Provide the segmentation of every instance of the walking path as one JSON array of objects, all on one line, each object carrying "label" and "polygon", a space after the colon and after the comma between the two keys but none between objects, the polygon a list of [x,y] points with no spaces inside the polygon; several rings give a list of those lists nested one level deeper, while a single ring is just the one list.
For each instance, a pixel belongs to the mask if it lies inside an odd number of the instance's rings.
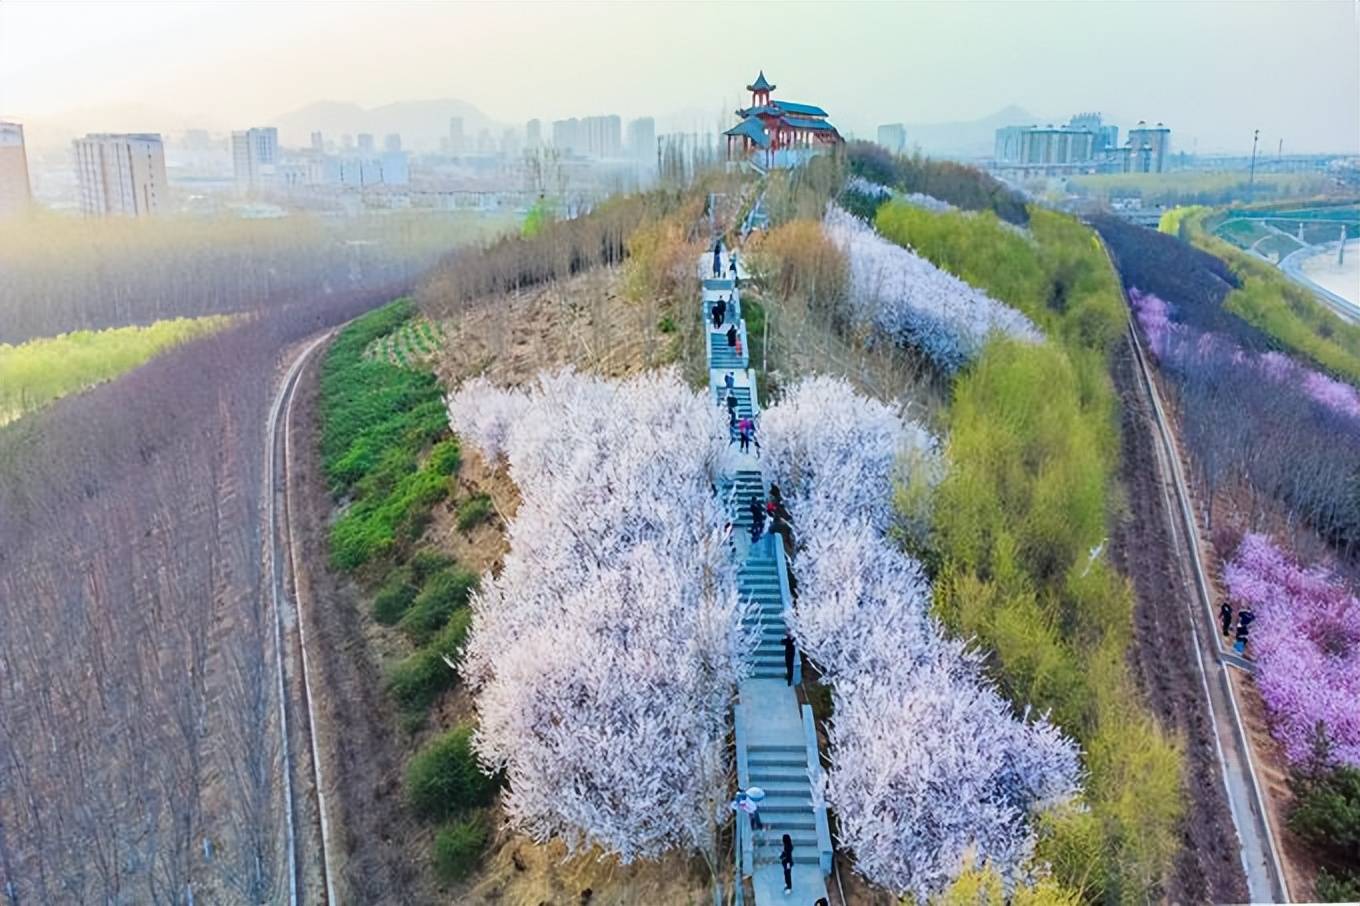
[{"label": "walking path", "polygon": [[[787,683],[784,658],[785,612],[792,607],[783,542],[772,532],[751,543],[751,499],[766,502],[767,484],[754,447],[752,453],[734,455],[732,469],[721,477],[718,488],[732,516],[734,540],[744,559],[738,573],[739,591],[754,607],[743,623],[759,635],[752,657],[752,673],[740,684],[734,714],[738,787],[743,790],[757,785],[766,793],[758,808],[764,830],[754,831],[745,815],[736,815],[740,876],[751,878],[757,906],[781,903],[811,906],[827,894],[825,877],[831,870],[832,849],[824,804],[814,805],[811,771],[821,771],[811,707],[799,704],[794,686],[801,680],[800,657],[795,657],[793,683]],[[713,255],[710,249],[698,263],[703,286],[700,314],[708,336],[709,385],[716,405],[726,406],[726,378],[731,375],[738,419],[758,419],[760,408],[755,376],[749,367],[749,348],[736,282],[732,280],[726,251],[720,257],[720,278],[713,278]],[[793,839],[792,891],[786,895],[779,857],[784,833]],[[728,299],[728,312],[721,327],[713,327],[711,305],[719,299]],[[728,346],[727,330],[735,326],[741,347]],[[744,281],[748,276],[738,260],[737,278]],[[738,904],[743,901],[741,879],[737,879]]]}]

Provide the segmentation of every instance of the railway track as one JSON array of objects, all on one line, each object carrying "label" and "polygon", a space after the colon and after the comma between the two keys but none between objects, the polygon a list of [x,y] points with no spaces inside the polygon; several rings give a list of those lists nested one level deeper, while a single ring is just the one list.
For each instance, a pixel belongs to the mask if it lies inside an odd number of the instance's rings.
[{"label": "railway track", "polygon": [[1240,710],[1228,669],[1240,669],[1250,673],[1254,665],[1221,646],[1215,629],[1213,591],[1203,564],[1197,525],[1173,433],[1135,327],[1130,318],[1127,337],[1138,370],[1141,387],[1150,404],[1157,430],[1158,466],[1176,499],[1167,501],[1167,512],[1177,514],[1170,525],[1194,580],[1197,603],[1188,602],[1197,665],[1210,714],[1227,797],[1241,846],[1241,858],[1252,902],[1289,902],[1289,894],[1286,880]]},{"label": "railway track", "polygon": [[[291,415],[299,379],[314,352],[330,337],[329,331],[305,345],[289,365],[271,406],[267,428],[266,486],[268,490],[266,509],[267,566],[273,624],[282,760],[282,775],[288,871],[288,903],[293,906],[303,903],[336,904],[329,816],[315,727],[316,715],[308,666],[305,617],[296,597],[296,562],[289,524],[288,476],[291,453]],[[303,809],[299,791],[309,788],[315,796],[308,809]],[[303,820],[303,812],[314,813],[314,820]],[[294,734],[304,742],[296,747]],[[308,886],[319,888],[309,896]],[[294,668],[290,683],[289,666]]]}]

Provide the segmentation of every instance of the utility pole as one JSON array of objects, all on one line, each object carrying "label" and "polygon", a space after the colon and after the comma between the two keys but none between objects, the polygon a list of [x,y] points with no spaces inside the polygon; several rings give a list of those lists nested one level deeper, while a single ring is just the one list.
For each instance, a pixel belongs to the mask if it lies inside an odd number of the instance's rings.
[{"label": "utility pole", "polygon": [[1257,142],[1259,138],[1259,129],[1255,129],[1253,135],[1253,144],[1249,175],[1249,198],[1254,198],[1254,171],[1257,147]]}]

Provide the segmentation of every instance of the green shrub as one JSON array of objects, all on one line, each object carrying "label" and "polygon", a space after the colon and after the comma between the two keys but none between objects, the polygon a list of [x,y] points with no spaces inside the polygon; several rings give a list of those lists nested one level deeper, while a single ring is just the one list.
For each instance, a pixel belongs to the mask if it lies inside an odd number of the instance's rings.
[{"label": "green shrub", "polygon": [[1316,883],[1316,894],[1319,901],[1327,903],[1351,903],[1360,902],[1360,874],[1344,870],[1333,873],[1324,868],[1319,871]]},{"label": "green shrub", "polygon": [[1297,800],[1288,820],[1291,829],[1318,848],[1352,864],[1360,864],[1360,768],[1342,765],[1312,777],[1302,776],[1292,780]]},{"label": "green shrub", "polygon": [[670,334],[675,332],[677,328],[674,319],[668,315],[662,317],[658,323],[658,331],[664,334]]},{"label": "green shrub", "polygon": [[460,530],[466,531],[485,521],[491,514],[493,509],[490,497],[485,494],[476,494],[459,504],[457,514],[457,525]]},{"label": "green shrub", "polygon": [[395,664],[389,672],[388,689],[407,712],[422,712],[432,704],[441,692],[453,687],[457,680],[457,672],[449,666],[449,660],[456,663],[469,629],[472,612],[467,608],[460,608],[452,614],[447,622],[427,645]]},{"label": "green shrub", "polygon": [[435,445],[430,454],[428,465],[437,473],[445,476],[454,474],[459,470],[461,463],[461,450],[457,440],[451,438]]},{"label": "green shrub", "polygon": [[440,878],[447,882],[462,880],[475,868],[485,848],[488,837],[487,824],[483,813],[477,812],[462,820],[453,822],[440,829],[434,840],[434,860],[436,871]]},{"label": "green shrub", "polygon": [[413,553],[407,564],[412,571],[414,583],[423,584],[432,575],[453,566],[455,562],[452,557],[433,549],[425,548]]},{"label": "green shrub", "polygon": [[820,722],[828,720],[832,717],[834,709],[832,691],[831,686],[819,682],[815,683],[805,684],[805,691],[808,702],[812,709],[815,719]]},{"label": "green shrub", "polygon": [[402,618],[399,625],[418,644],[424,644],[446,623],[456,610],[464,606],[470,593],[477,586],[477,576],[460,568],[450,568],[433,574],[424,583],[410,608]]},{"label": "green shrub", "polygon": [[371,612],[376,621],[385,625],[392,625],[398,622],[410,607],[417,593],[413,571],[408,567],[401,567],[391,572],[377,593],[372,604]]},{"label": "green shrub", "polygon": [[480,771],[471,746],[472,729],[466,725],[446,732],[429,743],[412,758],[407,769],[407,799],[412,809],[421,817],[439,820],[449,817],[466,809],[487,804],[495,793],[495,782]]}]

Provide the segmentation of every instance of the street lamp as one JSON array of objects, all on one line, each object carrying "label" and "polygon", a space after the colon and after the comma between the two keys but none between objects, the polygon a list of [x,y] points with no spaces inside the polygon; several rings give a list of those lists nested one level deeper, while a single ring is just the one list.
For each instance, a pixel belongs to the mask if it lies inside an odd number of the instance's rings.
[{"label": "street lamp", "polygon": [[1253,144],[1249,175],[1249,198],[1254,197],[1254,170],[1257,147],[1257,142],[1259,138],[1259,129],[1255,129],[1253,136]]}]

